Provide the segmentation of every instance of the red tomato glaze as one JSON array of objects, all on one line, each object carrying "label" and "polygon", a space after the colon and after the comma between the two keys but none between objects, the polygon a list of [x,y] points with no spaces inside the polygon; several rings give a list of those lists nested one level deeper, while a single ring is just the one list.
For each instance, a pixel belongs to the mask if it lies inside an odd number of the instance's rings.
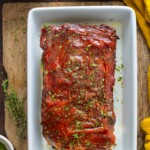
[{"label": "red tomato glaze", "polygon": [[90,25],[68,24],[58,26],[56,25],[46,26],[42,27],[41,32],[40,46],[43,50],[42,62],[43,64],[43,82],[42,105],[42,120],[43,134],[47,141],[57,149],[76,150],[104,150],[109,149],[115,142],[115,137],[113,133],[115,121],[116,120],[113,108],[113,88],[115,79],[114,78],[115,63],[116,43],[116,30],[106,25]]}]

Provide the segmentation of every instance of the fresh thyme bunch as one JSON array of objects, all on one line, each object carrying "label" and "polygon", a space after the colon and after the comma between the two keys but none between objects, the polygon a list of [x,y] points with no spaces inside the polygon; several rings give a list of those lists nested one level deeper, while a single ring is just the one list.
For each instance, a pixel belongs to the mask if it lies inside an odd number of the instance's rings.
[{"label": "fresh thyme bunch", "polygon": [[24,109],[24,103],[25,99],[19,99],[18,95],[17,94],[14,89],[15,88],[11,88],[11,89],[9,92],[7,89],[8,84],[8,80],[4,80],[2,84],[3,89],[5,94],[6,102],[6,106],[8,110],[9,114],[14,120],[18,130],[18,136],[21,138],[25,138],[26,136],[27,119],[26,113]]}]

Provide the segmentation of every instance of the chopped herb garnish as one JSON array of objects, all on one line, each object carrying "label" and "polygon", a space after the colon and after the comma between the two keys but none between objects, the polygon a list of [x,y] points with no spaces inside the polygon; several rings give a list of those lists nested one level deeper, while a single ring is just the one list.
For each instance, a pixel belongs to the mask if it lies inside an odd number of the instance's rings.
[{"label": "chopped herb garnish", "polygon": [[64,109],[67,111],[69,110],[69,107],[67,106],[66,105]]},{"label": "chopped herb garnish", "polygon": [[101,80],[103,83],[105,79],[103,78]]},{"label": "chopped herb garnish", "polygon": [[74,141],[72,141],[68,144],[71,146],[75,145],[74,144]]},{"label": "chopped herb garnish", "polygon": [[116,71],[120,72],[120,68],[116,67]]},{"label": "chopped herb garnish", "polygon": [[91,44],[90,44],[86,47],[86,51],[88,51],[91,46]]},{"label": "chopped herb garnish", "polygon": [[88,107],[92,108],[93,104],[91,101],[88,101]]},{"label": "chopped herb garnish", "polygon": [[90,85],[91,86],[94,84],[91,82]]},{"label": "chopped herb garnish", "polygon": [[51,91],[48,91],[48,94],[51,95],[52,94]]},{"label": "chopped herb garnish", "polygon": [[123,77],[120,77],[116,80],[120,82],[121,80],[122,82]]},{"label": "chopped herb garnish", "polygon": [[72,72],[71,68],[67,68],[67,70],[66,68],[67,72],[71,73]]},{"label": "chopped herb garnish", "polygon": [[92,63],[91,66],[96,67],[97,65],[98,64]]},{"label": "chopped herb garnish", "polygon": [[84,89],[80,90],[80,97],[83,98],[84,96]]},{"label": "chopped herb garnish", "polygon": [[62,45],[60,45],[59,48],[60,50],[62,47]]},{"label": "chopped herb garnish", "polygon": [[25,20],[25,17],[20,17],[20,19],[24,24]]},{"label": "chopped herb garnish", "polygon": [[44,67],[44,65],[41,59],[41,69],[45,68]]},{"label": "chopped herb garnish", "polygon": [[[114,148],[118,145],[116,143],[115,143],[112,148]],[[109,143],[108,144],[109,146]]]},{"label": "chopped herb garnish", "polygon": [[125,67],[123,66],[125,65],[121,64],[121,68]]},{"label": "chopped herb garnish", "polygon": [[25,28],[23,28],[22,31],[24,34],[26,33],[27,29]]},{"label": "chopped herb garnish", "polygon": [[102,109],[100,110],[102,117],[104,114],[104,113]]},{"label": "chopped herb garnish", "polygon": [[69,61],[66,63],[69,65],[72,63]]},{"label": "chopped herb garnish", "polygon": [[100,124],[97,120],[95,123],[95,124],[97,128]]},{"label": "chopped herb garnish", "polygon": [[48,26],[47,31],[49,33],[53,30],[49,27],[51,26]]},{"label": "chopped herb garnish", "polygon": [[124,65],[122,63],[120,66],[116,66],[116,69],[115,67],[116,71],[121,72],[122,68],[123,70]]},{"label": "chopped herb garnish", "polygon": [[86,47],[91,47],[91,44],[90,44]]},{"label": "chopped herb garnish", "polygon": [[101,59],[104,59],[104,56],[101,56]]},{"label": "chopped herb garnish", "polygon": [[82,96],[78,95],[78,99],[82,98],[80,97]]},{"label": "chopped herb garnish", "polygon": [[49,26],[44,24],[42,26],[47,29]]},{"label": "chopped herb garnish", "polygon": [[80,121],[76,121],[76,128],[77,130],[81,129],[81,122]]},{"label": "chopped herb garnish", "polygon": [[51,96],[53,100],[55,99],[55,95],[54,94]]},{"label": "chopped herb garnish", "polygon": [[79,114],[80,114],[84,113],[80,110],[78,110]]},{"label": "chopped herb garnish", "polygon": [[58,37],[60,35],[57,34],[53,37]]},{"label": "chopped herb garnish", "polygon": [[48,70],[45,70],[44,73],[44,75],[47,75],[48,74]]},{"label": "chopped herb garnish", "polygon": [[77,139],[79,138],[78,134],[73,134],[73,137]]},{"label": "chopped herb garnish", "polygon": [[17,34],[18,36],[17,31],[21,28],[17,27],[19,28],[16,28],[14,32],[15,40],[15,41],[19,41],[17,38]]},{"label": "chopped herb garnish", "polygon": [[86,144],[86,146],[90,146],[91,144],[91,142],[87,141]]},{"label": "chopped herb garnish", "polygon": [[15,36],[15,42],[18,42],[19,41]]}]

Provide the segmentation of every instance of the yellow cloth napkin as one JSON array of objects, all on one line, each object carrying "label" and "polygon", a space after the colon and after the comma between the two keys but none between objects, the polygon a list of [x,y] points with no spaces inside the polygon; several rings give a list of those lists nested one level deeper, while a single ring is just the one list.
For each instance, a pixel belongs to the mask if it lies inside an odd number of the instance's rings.
[{"label": "yellow cloth napkin", "polygon": [[136,13],[137,21],[140,27],[147,42],[149,49],[150,47],[150,0],[124,0],[125,3],[130,7],[134,9],[135,13]]},{"label": "yellow cloth napkin", "polygon": [[145,11],[145,17],[146,21],[150,23],[150,0],[144,0],[146,8]]},{"label": "yellow cloth napkin", "polygon": [[145,150],[150,150],[150,118],[144,118],[146,119],[142,120],[141,125],[141,127],[146,134],[145,139],[145,145],[144,143]]},{"label": "yellow cloth napkin", "polygon": [[[129,7],[133,8],[136,14],[137,21],[143,33],[143,35],[144,35],[147,42],[149,49],[150,47],[150,0],[124,0],[124,1]],[[145,145],[144,143],[145,150],[150,150],[150,117],[148,118],[146,118],[141,121],[141,127],[146,134],[145,139]],[[148,83],[148,93],[149,103],[150,101],[150,66],[149,66],[147,75]]]},{"label": "yellow cloth napkin", "polygon": [[[141,121],[141,127],[146,134],[145,139],[145,145],[144,143],[145,150],[150,150],[150,117],[148,118],[146,118]],[[149,103],[150,101],[150,66],[149,66],[147,75],[148,85],[148,93]]]}]

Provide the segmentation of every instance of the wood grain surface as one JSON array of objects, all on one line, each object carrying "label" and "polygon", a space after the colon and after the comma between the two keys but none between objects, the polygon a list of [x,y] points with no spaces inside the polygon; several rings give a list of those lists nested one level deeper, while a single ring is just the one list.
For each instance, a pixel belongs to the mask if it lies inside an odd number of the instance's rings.
[{"label": "wood grain surface", "polygon": [[[27,67],[26,63],[27,59],[26,60],[27,46],[26,38],[27,20],[27,15],[30,9],[36,7],[51,6],[74,6],[87,5],[85,6],[92,5],[124,5],[124,2],[114,2],[62,2],[40,3],[10,3],[4,4],[2,16],[3,16],[3,61],[5,69],[6,70],[9,82],[14,85],[14,87],[18,94],[20,98],[26,97],[27,85],[26,73]],[[144,141],[144,134],[140,128],[140,121],[145,117],[149,116],[150,112],[150,107],[148,103],[147,92],[147,80],[146,75],[148,66],[150,63],[150,52],[148,48],[144,38],[139,27],[137,27],[138,55],[138,135],[137,140],[138,146],[138,150],[142,150]],[[17,133],[16,128],[12,119],[8,114],[7,109],[5,109],[5,127],[6,133],[8,137],[11,141],[16,149],[17,150],[27,150],[27,139],[21,140],[17,137]],[[26,109],[26,103],[25,106]]]}]

